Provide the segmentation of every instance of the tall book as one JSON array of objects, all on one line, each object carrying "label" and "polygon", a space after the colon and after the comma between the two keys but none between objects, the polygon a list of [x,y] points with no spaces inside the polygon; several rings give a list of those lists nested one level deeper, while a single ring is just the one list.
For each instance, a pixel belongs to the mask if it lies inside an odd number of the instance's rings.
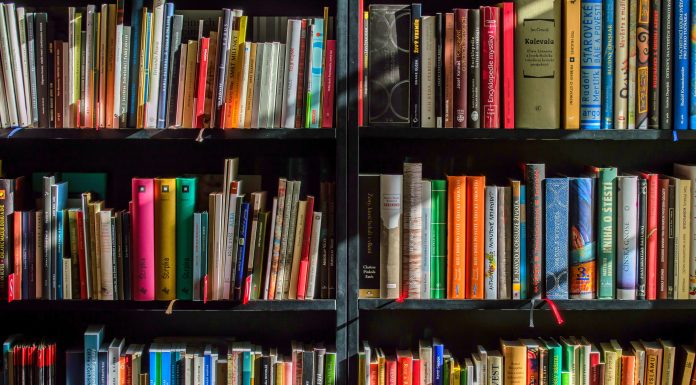
[{"label": "tall book", "polygon": [[[40,127],[50,127],[50,98],[49,94],[50,72],[48,52],[48,36],[47,32],[48,22],[48,17],[47,13],[36,13],[35,17],[36,39],[37,85],[38,99],[38,108],[39,118],[38,123]],[[4,92],[7,93],[6,89]]]},{"label": "tall book", "polygon": [[671,184],[674,188],[674,243],[673,270],[673,299],[688,299],[689,293],[690,248],[691,244],[689,241],[691,210],[691,180],[675,178],[671,178]]},{"label": "tall book", "polygon": [[285,57],[286,62],[285,66],[286,70],[286,74],[283,87],[284,93],[281,118],[281,127],[286,128],[295,128],[295,114],[297,102],[296,99],[298,84],[298,66],[300,46],[300,39],[302,20],[288,20],[287,28],[286,52]]},{"label": "tall book", "polygon": [[[561,34],[562,30],[561,15],[562,6],[560,0],[515,0],[516,13],[515,48],[516,61],[515,70],[515,127],[520,128],[559,128],[561,121]],[[536,95],[533,99],[527,96],[532,94]],[[540,62],[533,58],[544,58]]]},{"label": "tall book", "polygon": [[148,86],[145,121],[144,128],[157,128],[158,103],[160,92],[160,88],[163,47],[163,32],[165,21],[165,0],[154,0],[152,11],[152,44],[149,57],[150,65],[149,69],[150,73]]},{"label": "tall book", "polygon": [[563,129],[579,129],[580,125],[580,79],[581,75],[580,71],[581,41],[581,6],[580,2],[573,0],[565,0],[563,10],[563,19],[564,51],[563,55],[564,59],[564,88],[563,90],[564,100]]},{"label": "tall book", "polygon": [[411,27],[410,78],[410,113],[411,125],[414,127],[420,127],[421,121],[421,91],[422,63],[421,59],[422,43],[421,33],[422,15],[422,5],[418,3],[411,4]]},{"label": "tall book", "polygon": [[680,130],[685,130],[689,128],[689,120],[688,116],[690,107],[689,87],[690,81],[690,65],[689,61],[690,49],[689,39],[691,26],[690,21],[690,1],[686,0],[676,0],[674,3],[674,39],[675,45],[673,53],[674,68],[673,79],[674,88],[673,103],[673,129]]},{"label": "tall book", "polygon": [[693,235],[696,234],[696,223],[693,218],[696,213],[696,166],[684,164],[674,164],[674,175],[679,178],[689,180],[690,182],[689,203],[691,216],[687,221],[689,225],[688,231],[689,247],[690,252],[688,257],[689,273],[689,298],[696,298],[696,240]]},{"label": "tall book", "polygon": [[196,187],[197,178],[176,178],[176,216],[175,220],[176,234],[176,298],[187,300],[192,300],[193,266],[193,216],[195,207]]},{"label": "tall book", "polygon": [[467,128],[467,117],[468,67],[469,40],[468,29],[468,10],[460,8],[454,9],[455,25],[454,58],[454,126],[458,128]]},{"label": "tall book", "polygon": [[481,126],[480,119],[481,121],[480,68],[480,9],[469,9],[468,12],[468,59],[467,70],[468,76],[467,107],[468,111],[467,120],[467,127],[472,128],[478,128]]},{"label": "tall book", "polygon": [[648,129],[649,92],[651,87],[649,83],[650,75],[649,65],[650,59],[651,40],[650,38],[651,0],[639,0],[637,12],[637,25],[636,34],[637,38],[636,53],[636,99],[635,103],[636,117],[636,122],[635,127],[638,129]]},{"label": "tall book", "polygon": [[447,248],[447,259],[446,263],[447,269],[447,298],[452,299],[462,299],[466,298],[467,276],[466,278],[467,264],[467,252],[466,248],[467,242],[466,226],[467,222],[467,185],[466,187],[467,177],[463,176],[447,176],[448,209],[447,214],[448,231],[447,238],[448,245]]},{"label": "tall book", "polygon": [[596,177],[598,199],[596,199],[597,235],[597,264],[598,280],[597,284],[598,298],[603,299],[609,299],[614,298],[615,288],[615,276],[617,231],[616,216],[616,197],[615,180],[617,176],[617,169],[612,167],[605,168],[595,167],[592,170]]},{"label": "tall book", "polygon": [[402,277],[403,281],[402,286],[402,296],[406,298],[420,298],[423,271],[421,266],[423,257],[422,252],[422,211],[421,207],[422,201],[422,164],[418,163],[404,163],[403,170],[403,222],[402,226],[403,230],[402,240],[403,250],[402,255],[403,267]]},{"label": "tall book", "polygon": [[546,263],[545,279],[546,283],[546,297],[552,299],[567,299],[569,290],[568,250],[569,238],[568,230],[569,220],[569,183],[568,178],[546,178],[545,183],[545,215],[546,243],[545,247]]},{"label": "tall book", "polygon": [[431,16],[423,16],[421,26],[421,60],[420,93],[420,122],[419,126],[425,128],[432,128],[436,127],[435,110],[435,99],[436,49],[436,28],[435,17]]},{"label": "tall book", "polygon": [[663,64],[660,59],[662,46],[662,23],[661,19],[662,15],[662,0],[650,0],[649,29],[649,60],[648,69],[649,73],[648,78],[648,128],[656,129],[660,129],[660,77]]},{"label": "tall book", "polygon": [[401,245],[402,187],[403,179],[401,175],[380,175],[380,215],[381,219],[380,242],[380,294],[382,298],[398,298],[401,293]]},{"label": "tall book", "polygon": [[134,0],[131,4],[131,15],[130,22],[131,30],[132,52],[129,59],[130,63],[129,67],[134,71],[134,75],[129,77],[128,87],[129,87],[128,96],[128,127],[137,127],[136,120],[137,116],[139,79],[135,74],[140,65],[139,61],[141,48],[141,41],[143,32],[142,27],[142,16],[143,0]]},{"label": "tall book", "polygon": [[544,224],[543,211],[544,206],[542,185],[545,178],[545,164],[525,164],[525,171],[526,199],[526,208],[527,232],[526,236],[527,250],[527,266],[529,287],[528,294],[531,298],[538,298],[543,294],[542,271],[542,262],[544,257],[542,244]]},{"label": "tall book", "polygon": [[181,75],[185,73],[185,69],[180,68],[180,64],[186,61],[182,60],[184,47],[188,47],[182,44],[183,15],[173,15],[171,23],[170,53],[169,72],[167,76],[166,109],[166,116],[165,127],[171,127],[176,126],[177,116],[177,110],[178,95],[184,91],[180,88],[183,80]]},{"label": "tall book", "polygon": [[603,0],[585,0],[582,4],[582,19],[580,79],[580,129],[597,130],[601,128],[602,86],[602,38],[603,26],[602,14]]},{"label": "tall book", "polygon": [[443,77],[444,84],[443,87],[443,127],[448,128],[453,128],[454,90],[454,75],[453,71],[454,61],[454,13],[446,13],[444,21],[444,37],[443,58],[442,71],[444,72]]},{"label": "tall book", "polygon": [[7,6],[3,5],[0,8],[0,45],[1,51],[0,59],[2,62],[2,70],[6,96],[9,121],[10,126],[14,127],[19,126],[19,115],[18,106],[16,100],[16,92],[12,62],[12,50],[10,30],[6,15],[7,10]]},{"label": "tall book", "polygon": [[569,229],[571,237],[568,274],[570,299],[594,299],[596,293],[597,275],[596,270],[594,220],[595,194],[594,178],[582,177],[580,178],[570,178],[569,185]]},{"label": "tall book", "polygon": [[524,193],[520,181],[514,179],[511,183],[511,236],[512,240],[511,261],[512,259],[511,279],[512,299],[522,299],[522,276],[521,272],[522,262],[522,245],[521,238],[523,235],[522,225],[523,195]]},{"label": "tall book", "polygon": [[481,106],[483,123],[481,128],[500,128],[500,30],[500,9],[496,7],[484,7],[481,7],[481,38],[483,42],[481,45],[481,77],[482,89]]},{"label": "tall book", "polygon": [[[156,128],[166,128],[167,111],[168,103],[167,94],[169,90],[171,58],[172,52],[172,29],[174,14],[174,4],[170,2],[165,4],[163,16],[162,42],[161,59],[161,67],[158,94],[159,92],[156,116]],[[117,45],[119,35],[117,26]],[[118,103],[121,101],[115,98],[114,102]],[[118,73],[115,76],[120,77]]]},{"label": "tall book", "polygon": [[176,298],[176,185],[176,179],[165,179],[155,178],[154,183],[155,215],[154,221],[155,227],[155,270],[156,278],[155,282],[156,292],[155,296],[157,300],[171,300]]},{"label": "tall book", "polygon": [[501,11],[500,30],[501,70],[501,90],[500,94],[501,116],[501,128],[509,129],[513,129],[515,124],[514,109],[515,99],[514,80],[515,76],[514,71],[514,40],[515,18],[514,3],[510,2],[503,2],[498,4]]},{"label": "tall book", "polygon": [[8,4],[3,4],[5,11],[6,26],[8,33],[8,38],[10,43],[8,55],[11,61],[11,70],[16,97],[16,107],[18,115],[18,124],[21,128],[30,125],[30,118],[28,110],[28,105],[24,88],[29,86],[24,81],[22,59],[21,60],[20,40],[18,34],[18,24],[15,4],[10,3]]},{"label": "tall book", "polygon": [[510,186],[498,187],[497,217],[497,236],[498,258],[498,299],[503,299],[507,300],[512,299],[511,279],[512,269],[512,239],[511,235],[512,231],[511,224],[511,208],[512,190]]},{"label": "tall book", "polygon": [[155,256],[154,211],[154,179],[148,179],[134,178],[132,181],[132,199],[133,203],[132,218],[132,224],[133,234],[138,234],[138,236],[133,238],[133,269],[132,273],[133,291],[133,299],[140,301],[147,301],[155,299],[155,265],[154,267]]},{"label": "tall book", "polygon": [[444,98],[444,57],[444,50],[445,30],[443,14],[439,12],[434,16],[435,22],[435,43],[434,47],[435,53],[435,90],[434,94],[435,110],[435,127],[440,128],[444,127],[443,122]]},{"label": "tall book", "polygon": [[360,175],[359,179],[360,209],[359,219],[360,223],[360,263],[359,294],[360,298],[380,298],[380,259],[379,255],[380,249],[380,227],[378,227],[377,212],[380,196],[380,175]]},{"label": "tall book", "polygon": [[638,185],[637,177],[633,176],[620,176],[616,178],[617,190],[617,226],[623,230],[617,233],[617,266],[617,279],[616,299],[635,299],[637,286],[637,242],[638,236],[637,232],[638,214]]},{"label": "tall book", "polygon": [[466,277],[468,278],[466,299],[484,299],[485,291],[484,287],[485,249],[484,229],[485,227],[485,176],[469,176],[466,181],[467,185],[466,190],[466,240],[468,238],[466,254]]},{"label": "tall book", "polygon": [[614,129],[624,129],[628,128],[628,104],[629,82],[629,0],[616,0],[615,29],[616,27],[615,44],[614,92]]},{"label": "tall book", "polygon": [[672,87],[674,71],[673,65],[674,55],[674,37],[675,33],[674,28],[675,23],[674,16],[675,9],[674,2],[665,0],[662,3],[660,19],[661,27],[659,62],[661,63],[659,77],[659,91],[660,95],[659,102],[660,107],[659,124],[660,128],[671,130],[673,122],[673,91]]},{"label": "tall book", "polygon": [[485,299],[498,299],[498,275],[499,273],[497,240],[498,220],[498,192],[496,186],[486,186],[485,209],[485,226],[486,230],[485,249],[485,273],[484,277],[485,293]]},{"label": "tall book", "polygon": [[637,21],[638,17],[637,12],[637,1],[630,1],[628,7],[629,11],[628,36],[628,89],[626,117],[627,117],[627,129],[636,129],[636,101],[637,87],[636,82],[637,78],[636,71],[636,59]]},{"label": "tall book", "polygon": [[431,270],[430,266],[431,246],[432,208],[432,181],[428,180],[423,180],[421,183],[422,196],[421,205],[422,220],[421,243],[421,260],[422,282],[420,286],[421,292],[421,298],[426,299],[431,299]]},{"label": "tall book", "polygon": [[447,232],[448,226],[447,185],[446,180],[432,180],[431,207],[432,207],[431,224],[430,232],[431,236],[430,273],[431,290],[430,297],[433,299],[443,299],[447,297],[446,277],[447,267]]}]

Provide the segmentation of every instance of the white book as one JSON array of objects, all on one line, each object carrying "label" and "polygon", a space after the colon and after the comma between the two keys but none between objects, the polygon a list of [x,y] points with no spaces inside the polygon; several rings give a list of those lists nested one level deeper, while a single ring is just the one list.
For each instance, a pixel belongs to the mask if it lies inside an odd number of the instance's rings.
[{"label": "white book", "polygon": [[264,61],[267,51],[270,52],[270,48],[266,50],[267,43],[256,43],[256,55],[254,71],[254,85],[252,95],[252,110],[251,108],[252,115],[249,129],[250,128],[259,128],[260,126],[259,102],[261,95],[261,91],[262,77],[264,65]]},{"label": "white book", "polygon": [[87,127],[94,127],[93,110],[94,99],[92,93],[95,89],[93,72],[94,70],[94,59],[93,54],[95,51],[95,40],[94,31],[95,15],[96,9],[95,5],[87,5],[86,10],[86,25],[85,48],[86,53],[85,58],[85,63],[84,67],[86,76],[85,81],[85,88],[86,88],[84,104],[84,114]]},{"label": "white book", "polygon": [[18,113],[16,99],[16,90],[14,82],[12,61],[10,37],[5,15],[7,7],[8,6],[0,4],[0,58],[2,65],[2,73],[3,77],[6,101],[7,101],[8,120],[9,126],[14,127],[19,126]]},{"label": "white book", "polygon": [[31,124],[32,127],[37,127],[39,118],[38,107],[37,81],[36,44],[37,38],[35,35],[34,24],[35,14],[29,12],[26,17],[26,25],[27,43],[30,86]]},{"label": "white book", "polygon": [[628,126],[628,107],[629,65],[628,61],[629,57],[629,0],[616,0],[615,7],[615,37],[615,64],[614,87],[614,129],[626,129]]},{"label": "white book", "polygon": [[277,73],[275,98],[273,116],[273,121],[272,128],[280,128],[281,126],[282,101],[283,95],[283,85],[286,72],[285,67],[285,60],[286,44],[280,43],[278,53],[277,68],[276,73]]},{"label": "white book", "polygon": [[674,279],[674,299],[689,299],[690,261],[690,249],[691,243],[689,239],[691,235],[690,232],[691,207],[690,201],[691,191],[691,180],[670,177],[671,183],[675,188],[675,210],[674,223],[675,235],[674,240],[675,244]]},{"label": "white book", "polygon": [[99,298],[102,300],[114,300],[113,281],[113,272],[112,267],[113,263],[112,246],[113,242],[111,228],[111,210],[104,210],[97,213],[97,217],[99,221],[100,227],[99,241],[101,246],[100,251],[101,270],[100,273],[101,281]]},{"label": "white book", "polygon": [[62,58],[63,64],[62,70],[63,74],[63,116],[63,127],[68,128],[74,128],[74,124],[71,124],[72,121],[70,103],[70,76],[72,72],[70,64],[69,55],[65,54],[69,49],[69,42],[63,42],[63,53],[64,53]]},{"label": "white book", "polygon": [[422,59],[422,68],[421,72],[422,76],[421,91],[421,127],[428,128],[436,126],[435,109],[435,86],[436,64],[436,19],[432,16],[424,16],[422,19],[422,33],[421,37]]},{"label": "white book", "polygon": [[274,197],[272,202],[271,221],[269,241],[267,249],[266,266],[266,270],[264,276],[264,285],[263,292],[260,299],[268,299],[270,277],[271,265],[270,261],[272,260],[273,254],[274,236],[276,224],[276,219],[278,203],[278,198]]},{"label": "white book", "polygon": [[422,269],[421,299],[430,299],[431,287],[430,260],[431,250],[431,246],[432,204],[432,182],[429,180],[422,180],[422,198],[421,202],[422,216],[422,239],[421,243],[422,247],[422,258],[421,271]]},{"label": "white book", "polygon": [[422,209],[421,205],[422,201],[422,163],[404,163],[403,168],[403,222],[402,249],[403,270],[402,275],[404,284],[403,291],[407,293],[408,298],[420,298],[423,272],[422,269]]},{"label": "white book", "polygon": [[271,76],[270,69],[273,52],[273,43],[263,43],[264,47],[261,66],[260,90],[259,95],[259,101],[257,106],[253,106],[258,110],[258,126],[254,128],[263,128],[267,127],[268,117],[268,111],[266,102],[268,101],[269,96],[270,74]]},{"label": "white book", "polygon": [[[8,110],[9,102],[7,98],[5,90],[4,69],[2,65],[0,65],[0,121],[2,128],[7,128],[11,126],[10,123],[9,112]],[[2,51],[0,48],[0,63],[2,60]]]},{"label": "white book", "polygon": [[184,98],[184,88],[186,73],[186,68],[187,52],[188,44],[182,43],[180,47],[180,60],[178,69],[179,73],[179,84],[177,90],[177,102],[176,107],[177,109],[176,114],[175,127],[181,127],[183,118]]},{"label": "white book", "polygon": [[125,339],[114,339],[109,346],[107,355],[108,367],[107,385],[118,385],[121,383],[120,374],[120,367],[119,362],[121,354],[124,349],[125,345]]},{"label": "white book", "polygon": [[19,7],[17,10],[17,24],[19,35],[22,74],[23,78],[23,91],[26,115],[27,117],[27,122],[24,126],[30,126],[32,121],[31,104],[30,79],[26,28],[26,15],[25,8]]},{"label": "white book", "polygon": [[193,289],[192,298],[195,302],[201,300],[200,295],[200,282],[196,279],[201,276],[201,260],[202,256],[201,233],[201,213],[194,213],[193,220],[193,251],[192,260],[193,264],[192,273],[192,291]]},{"label": "white book", "polygon": [[295,19],[288,20],[285,55],[285,76],[283,82],[283,89],[284,93],[281,114],[281,128],[295,128],[298,76],[298,71],[301,30],[301,20]]},{"label": "white book", "polygon": [[485,299],[498,299],[498,261],[497,256],[498,252],[497,243],[497,214],[498,194],[496,186],[486,186],[486,193],[485,197],[486,201],[485,234],[485,268],[484,273],[485,295]]},{"label": "white book", "polygon": [[399,298],[402,279],[402,233],[401,229],[402,223],[402,196],[403,176],[398,174],[394,175],[381,174],[380,179],[380,219],[381,223],[380,230],[380,297],[385,298]]},{"label": "white book", "polygon": [[19,38],[17,31],[17,22],[15,6],[13,3],[5,4],[5,14],[7,21],[7,27],[9,34],[10,51],[12,67],[12,72],[14,81],[15,97],[17,107],[18,119],[18,125],[22,127],[27,127],[30,121],[27,111],[27,105],[24,92],[25,86],[22,67],[22,63]]},{"label": "white book", "polygon": [[115,111],[118,111],[118,117],[119,121],[115,123],[114,127],[127,127],[127,121],[128,95],[129,86],[130,64],[131,34],[131,26],[123,26],[122,37],[122,51],[127,53],[120,56],[116,56],[117,62],[121,61],[120,74],[120,83],[116,84],[116,86],[120,87],[119,99],[115,99],[115,103],[119,103],[115,107]]},{"label": "white book", "polygon": [[265,107],[266,118],[264,128],[273,128],[274,120],[277,81],[278,77],[278,60],[280,45],[278,42],[271,43],[271,53],[269,66],[267,67],[268,71],[268,91],[262,105]]},{"label": "white book", "polygon": [[[423,385],[432,385],[433,381],[433,359],[432,346],[430,341],[425,340],[421,340],[419,343],[419,355],[421,359],[420,384]],[[468,375],[471,377],[471,374]],[[369,377],[369,370],[368,375]]]},{"label": "white book", "polygon": [[319,249],[322,214],[321,212],[314,212],[312,224],[312,232],[310,245],[309,264],[309,270],[307,280],[305,299],[310,300],[314,299],[316,288],[316,281],[318,265],[318,253]]},{"label": "white book", "polygon": [[239,96],[239,119],[235,126],[234,122],[232,127],[244,127],[244,123],[246,115],[246,104],[248,88],[248,75],[250,68],[250,64],[251,42],[245,42],[243,49],[241,53],[243,56],[242,60],[241,77],[241,90]]},{"label": "white book", "polygon": [[[99,41],[99,83],[98,87],[99,93],[97,100],[97,127],[102,128],[106,127],[106,109],[107,65],[107,52],[108,30],[107,26],[108,22],[108,4],[101,4],[101,14],[100,12],[101,23]],[[143,35],[147,33],[142,30]]]},{"label": "white book", "polygon": [[636,176],[619,176],[617,179],[617,224],[619,231],[617,231],[617,270],[617,278],[616,298],[621,299],[632,300],[636,299],[637,277],[637,245],[638,215],[638,184]]},{"label": "white book", "polygon": [[689,263],[688,262],[689,269],[689,299],[696,299],[696,217],[696,165],[678,164],[674,164],[674,176],[683,179],[691,180],[690,197],[690,204],[689,233],[690,242]]},{"label": "white book", "polygon": [[122,60],[123,56],[128,56],[123,54],[123,24],[116,24],[115,51],[114,76],[113,99],[114,106],[113,111],[113,116],[107,118],[111,119],[112,125],[111,127],[116,128],[120,128],[120,110],[121,92]]},{"label": "white book", "polygon": [[629,43],[628,48],[628,87],[627,110],[627,129],[636,129],[636,92],[637,87],[636,80],[637,73],[636,66],[636,55],[637,51],[636,46],[637,12],[637,5],[638,1],[629,1],[629,20],[628,39]]},{"label": "white book", "polygon": [[242,207],[238,204],[238,200],[243,198],[243,195],[231,194],[230,197],[230,203],[228,207],[225,236],[225,248],[223,256],[224,260],[224,272],[223,299],[230,299],[230,291],[232,276],[234,272],[237,255],[237,243],[239,220],[239,214],[238,210]]},{"label": "white book", "polygon": [[160,70],[161,66],[163,29],[164,19],[164,12],[165,0],[153,0],[152,33],[152,48],[150,54],[150,70],[148,99],[146,105],[146,117],[145,128],[156,128],[157,124],[158,104],[160,77]]}]

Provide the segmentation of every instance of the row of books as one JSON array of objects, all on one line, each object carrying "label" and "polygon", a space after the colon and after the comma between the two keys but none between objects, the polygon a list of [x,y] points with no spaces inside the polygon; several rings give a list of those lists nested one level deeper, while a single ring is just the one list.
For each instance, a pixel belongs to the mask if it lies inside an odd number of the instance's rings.
[{"label": "row of books", "polygon": [[516,0],[472,9],[459,9],[430,16],[423,15],[422,5],[370,4],[366,11],[359,1],[358,84],[359,126],[387,125],[421,127],[496,128],[633,129],[696,129],[696,79],[694,49],[689,43],[689,32],[696,22],[689,10],[689,1],[631,0]]},{"label": "row of books", "polygon": [[673,177],[644,171],[620,173],[614,167],[589,167],[587,172],[577,177],[545,177],[545,164],[526,164],[522,181],[512,178],[507,186],[486,185],[486,176],[449,176],[445,179],[423,179],[421,163],[404,163],[402,175],[361,175],[359,179],[360,298],[471,299],[525,299],[545,297],[552,299],[696,299],[696,248],[692,246],[696,224],[693,216],[696,203],[696,166],[675,164]]},{"label": "row of books", "polygon": [[151,8],[143,7],[143,0],[135,1],[130,8],[130,25],[125,24],[123,0],[118,0],[116,4],[88,5],[84,7],[67,7],[67,20],[59,21],[64,12],[54,7],[55,15],[17,7],[12,3],[0,4],[0,123],[1,127],[124,128],[309,128],[333,127],[333,116],[336,49],[333,21],[325,7],[323,17],[289,19],[285,17],[247,17],[242,10],[192,11],[175,11],[173,3],[154,0]]},{"label": "row of books", "polygon": [[109,208],[91,192],[78,193],[77,199],[68,199],[69,181],[57,181],[55,175],[43,177],[43,194],[37,209],[29,208],[23,201],[23,179],[0,179],[0,291],[7,300],[34,299],[166,300],[268,300],[331,298],[335,297],[334,204],[334,183],[321,181],[319,197],[304,195],[301,181],[278,180],[278,196],[272,198],[272,208],[267,206],[267,193],[261,190],[260,176],[238,176],[238,158],[226,160],[222,185],[215,185],[212,192],[199,194],[197,177],[162,178],[133,178],[132,183],[132,200],[127,211]]},{"label": "row of books", "polygon": [[56,352],[57,348],[55,343],[43,341],[35,341],[27,339],[20,339],[15,336],[12,336],[3,342],[2,351],[3,355],[0,359],[3,363],[0,366],[0,381],[7,385],[11,384],[15,385],[52,385],[56,384],[56,367],[57,359]]},{"label": "row of books", "polygon": [[487,349],[480,345],[472,353],[458,359],[437,338],[431,341],[421,340],[417,349],[407,349],[392,351],[370,346],[368,342],[364,342],[358,356],[358,385],[380,384],[403,385],[515,385],[537,384],[541,385],[558,384],[583,385],[632,385],[645,384],[684,385],[696,380],[696,374],[693,370],[695,351],[692,345],[675,346],[670,340],[645,341],[635,340],[625,344],[615,340],[595,344],[584,337],[562,337],[558,339],[552,338],[501,340],[499,349]]}]

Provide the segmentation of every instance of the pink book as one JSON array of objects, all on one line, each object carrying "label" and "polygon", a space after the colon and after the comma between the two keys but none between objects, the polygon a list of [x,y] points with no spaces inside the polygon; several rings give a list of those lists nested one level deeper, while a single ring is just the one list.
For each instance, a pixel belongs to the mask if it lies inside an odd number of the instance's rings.
[{"label": "pink book", "polygon": [[322,110],[322,128],[333,128],[333,111],[335,87],[335,66],[336,44],[336,40],[327,40],[326,44],[324,77],[322,85],[323,85],[323,94],[322,99],[323,103]]},{"label": "pink book", "polygon": [[309,259],[312,228],[314,209],[314,197],[310,196],[307,196],[307,202],[303,237],[302,250],[300,265],[298,276],[297,299],[301,300],[305,299],[309,269]]},{"label": "pink book", "polygon": [[133,274],[132,278],[133,292],[133,299],[139,301],[150,301],[155,299],[154,269],[154,180],[150,178],[132,178],[132,228]]},{"label": "pink book", "polygon": [[500,33],[499,29],[500,21],[500,11],[498,7],[482,6],[481,9],[482,18],[481,23],[480,46],[481,52],[480,56],[481,60],[481,107],[483,118],[483,128],[500,128],[500,64],[499,66],[500,54]]},{"label": "pink book", "polygon": [[505,129],[514,129],[514,32],[515,22],[514,7],[514,3],[510,2],[504,2],[500,4],[502,15],[501,14],[502,64],[502,91],[501,95],[502,117],[502,127]]}]

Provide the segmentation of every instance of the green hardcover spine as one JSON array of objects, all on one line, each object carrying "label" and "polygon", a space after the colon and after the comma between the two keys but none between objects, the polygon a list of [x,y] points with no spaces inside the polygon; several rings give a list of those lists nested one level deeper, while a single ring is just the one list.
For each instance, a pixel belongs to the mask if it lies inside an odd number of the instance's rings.
[{"label": "green hardcover spine", "polygon": [[597,218],[599,222],[597,226],[599,230],[598,236],[598,260],[599,264],[598,268],[600,277],[598,295],[599,299],[610,299],[614,298],[615,288],[615,279],[614,275],[615,267],[616,239],[616,213],[615,180],[617,176],[617,168],[600,168],[597,173],[599,193]]},{"label": "green hardcover spine", "polygon": [[336,373],[335,374],[336,362],[336,352],[327,352],[325,356],[324,385],[335,385]]},{"label": "green hardcover spine", "polygon": [[552,340],[543,340],[545,345],[548,350],[548,376],[548,385],[562,385],[562,371],[563,355],[561,347],[555,340],[551,339]]},{"label": "green hardcover spine", "polygon": [[431,299],[442,299],[446,298],[446,276],[447,270],[446,263],[447,253],[446,249],[447,235],[447,186],[445,180],[432,180],[432,192],[431,197],[432,201],[431,228],[431,273]]},{"label": "green hardcover spine", "polygon": [[192,300],[193,282],[193,216],[195,208],[196,186],[196,178],[176,178],[176,298],[183,300]]},{"label": "green hardcover spine", "polygon": [[570,382],[571,378],[570,373],[565,371],[563,371],[561,375],[561,385],[572,385]]}]

